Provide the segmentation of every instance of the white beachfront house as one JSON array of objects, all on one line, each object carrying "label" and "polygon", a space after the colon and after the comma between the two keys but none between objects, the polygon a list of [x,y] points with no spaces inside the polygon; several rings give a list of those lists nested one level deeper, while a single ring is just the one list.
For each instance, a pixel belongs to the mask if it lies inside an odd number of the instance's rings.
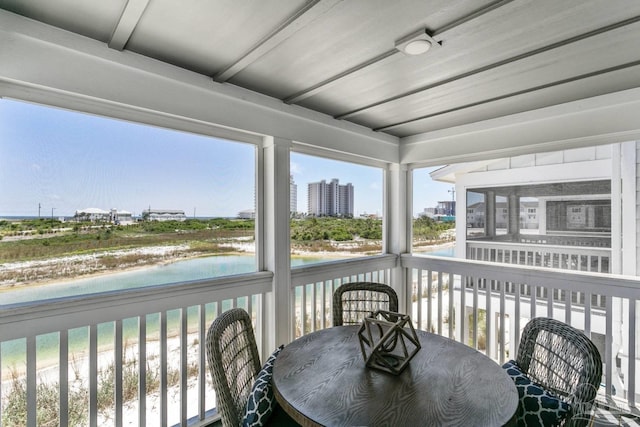
[{"label": "white beachfront house", "polygon": [[111,209],[107,211],[99,208],[87,208],[85,209],[77,210],[74,214],[74,220],[77,221],[102,222],[107,222],[124,225],[133,223],[133,215],[131,212],[123,210]]},{"label": "white beachfront house", "polygon": [[[456,256],[462,258],[512,264],[520,264],[546,268],[637,275],[638,259],[625,253],[623,249],[638,246],[636,233],[625,234],[620,231],[635,227],[636,203],[624,203],[624,195],[635,195],[638,190],[633,172],[636,168],[636,143],[630,142],[500,159],[452,165],[431,172],[431,178],[455,185],[458,196],[458,218],[467,220],[457,222]],[[614,381],[618,390],[625,390],[629,352],[628,307],[618,298],[612,301],[615,313],[612,328],[614,344],[611,363],[621,367]],[[592,338],[605,358],[605,338],[607,334],[606,299],[596,299],[591,302],[592,318]],[[576,314],[584,310],[584,296],[576,295],[576,305],[569,308]],[[508,303],[503,314],[512,319],[516,315],[514,306]],[[495,318],[500,314],[501,306],[496,303],[489,315]],[[566,307],[556,306],[557,315],[565,316]],[[510,340],[514,340],[518,331],[510,330]],[[520,315],[524,320],[529,317],[526,309]],[[499,346],[496,332],[495,339],[490,345]],[[468,312],[471,306],[461,307],[457,309]]]},{"label": "white beachfront house", "polygon": [[88,208],[84,209],[78,210],[74,213],[74,220],[79,221],[88,221],[92,222],[101,221],[109,221],[110,217],[110,212],[99,208]]},{"label": "white beachfront house", "polygon": [[[215,399],[207,382],[205,335],[212,316],[229,307],[243,307],[252,314],[261,356],[305,333],[331,326],[331,293],[340,283],[364,279],[388,283],[397,291],[402,312],[417,307],[411,318],[417,326],[479,347],[480,327],[486,330],[486,354],[501,363],[515,354],[524,322],[532,316],[551,316],[578,327],[600,343],[605,362],[601,400],[622,411],[637,411],[636,309],[640,294],[638,273],[637,146],[640,137],[640,3],[636,0],[311,1],[295,0],[173,2],[150,0],[24,1],[0,0],[0,105],[8,99],[211,137],[254,149],[246,163],[254,166],[256,252],[252,272],[117,291],[0,306],[0,371],[5,379],[12,374],[2,351],[16,342],[25,348],[26,426],[37,425],[40,344],[57,357],[50,371],[58,385],[60,426],[68,423],[74,357],[68,334],[81,329],[87,338],[88,418],[84,424],[98,426],[99,356],[99,331],[111,330],[114,397],[107,416],[116,426],[127,425],[125,410],[133,411],[136,425],[208,424],[216,420]],[[380,171],[382,196],[383,248],[380,254],[292,268],[290,237],[292,155],[318,156]],[[484,220],[457,229],[457,258],[412,254],[413,191],[421,169],[450,164],[437,178],[456,184],[456,220],[465,221],[467,210],[484,203]],[[138,394],[133,405],[123,399],[123,373],[128,349],[137,356]],[[520,207],[537,198],[538,232],[520,225]],[[152,359],[158,364],[158,392],[148,392],[146,363]],[[2,144],[20,144],[9,131],[21,123],[3,123]],[[177,321],[178,349],[169,346],[168,317]],[[176,164],[167,164],[158,186],[174,178]],[[135,323],[136,336],[124,336],[123,323]],[[168,377],[176,369],[178,384],[169,391]],[[462,285],[446,302],[443,297],[456,282]],[[96,141],[91,134],[81,149],[91,151]],[[150,155],[161,146],[151,139],[146,153]],[[148,332],[149,319],[157,319],[158,329]],[[169,400],[175,397],[179,405],[168,411]],[[480,312],[495,313],[479,323]],[[55,140],[41,142],[55,151]],[[566,215],[547,216],[552,210]]]},{"label": "white beachfront house", "polygon": [[166,209],[146,209],[142,211],[142,217],[143,221],[186,221],[186,216],[184,210]]}]

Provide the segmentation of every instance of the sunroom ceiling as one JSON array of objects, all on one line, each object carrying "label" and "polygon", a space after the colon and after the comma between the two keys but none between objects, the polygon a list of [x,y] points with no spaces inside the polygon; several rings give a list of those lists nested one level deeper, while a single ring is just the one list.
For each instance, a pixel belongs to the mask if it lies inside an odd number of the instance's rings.
[{"label": "sunroom ceiling", "polygon": [[[400,138],[633,88],[640,87],[640,0],[457,0],[316,0],[272,0],[250,1],[228,0],[28,0],[0,0],[0,8],[103,42],[111,49],[133,52],[212,77],[211,85],[234,85],[354,123]],[[395,42],[409,35],[427,31],[435,45],[423,55],[409,56],[395,49]]]}]

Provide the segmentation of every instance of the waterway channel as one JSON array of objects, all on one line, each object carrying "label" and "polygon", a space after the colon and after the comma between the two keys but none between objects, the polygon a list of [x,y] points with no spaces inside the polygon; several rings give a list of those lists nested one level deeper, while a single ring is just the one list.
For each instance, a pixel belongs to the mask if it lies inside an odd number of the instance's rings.
[{"label": "waterway channel", "polygon": [[[0,306],[65,297],[173,283],[246,273],[255,271],[255,257],[251,255],[220,255],[180,261],[133,270],[100,275],[15,289],[4,290],[0,292]],[[6,366],[23,361],[26,343],[23,339],[2,343],[0,348],[2,364]],[[58,338],[57,333],[38,337],[37,345],[39,356],[47,357],[47,353],[56,351]],[[85,348],[87,341],[87,332],[86,327],[70,331],[70,350]],[[292,267],[321,262],[327,259],[319,257],[292,257]],[[98,328],[99,341],[109,341],[113,333],[113,324],[100,324]],[[137,319],[126,319],[123,324],[125,337],[137,335]],[[421,252],[433,255],[452,256],[452,248],[439,248],[428,252]],[[157,317],[149,316],[147,328],[153,331],[157,326]],[[178,312],[168,314],[168,320],[170,324],[178,319]],[[198,315],[195,310],[190,310],[189,317]]]}]

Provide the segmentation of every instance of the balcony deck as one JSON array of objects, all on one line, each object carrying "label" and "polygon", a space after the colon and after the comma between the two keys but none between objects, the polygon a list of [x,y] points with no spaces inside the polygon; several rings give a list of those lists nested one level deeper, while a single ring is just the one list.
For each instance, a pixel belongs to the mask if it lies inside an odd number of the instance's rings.
[{"label": "balcony deck", "polygon": [[[83,353],[88,384],[89,425],[100,425],[106,412],[115,425],[124,425],[133,412],[139,425],[153,425],[156,419],[162,424],[182,424],[194,419],[205,424],[216,420],[209,413],[216,406],[205,362],[204,334],[211,320],[218,313],[232,306],[244,307],[252,314],[261,351],[264,355],[274,335],[267,325],[267,313],[283,307],[269,307],[273,276],[269,271],[192,283],[154,287],[128,292],[118,292],[5,307],[0,314],[0,341],[5,346],[12,340],[23,340],[27,356],[24,361],[28,412],[35,419],[37,390],[42,381],[41,339],[54,336],[55,381],[59,384],[61,406],[60,417],[64,422],[73,394],[73,371],[77,356],[71,349],[69,332],[84,327],[88,343]],[[502,363],[515,354],[521,329],[531,316],[551,316],[572,324],[593,337],[601,348],[605,363],[603,383],[599,399],[609,410],[598,415],[601,422],[617,416],[626,423],[635,422],[629,414],[635,412],[637,373],[635,359],[635,314],[621,320],[615,316],[622,304],[635,307],[639,279],[588,272],[562,271],[439,257],[383,255],[295,268],[291,270],[292,316],[288,325],[292,337],[331,326],[331,292],[341,283],[357,280],[373,280],[389,283],[399,291],[402,308],[410,313],[417,327],[460,340]],[[110,409],[98,409],[103,369],[106,362],[113,363],[114,401]],[[140,396],[125,397],[129,350],[136,354]],[[623,339],[628,340],[630,352],[616,364],[614,356],[620,343],[614,341],[612,331],[622,328],[622,320],[629,324]],[[158,377],[158,392],[146,393],[150,377]],[[406,283],[393,283],[395,269],[405,271]],[[105,324],[110,332],[106,350],[102,331]],[[6,363],[1,360],[3,378],[10,377]],[[590,304],[594,296],[605,302],[602,306]],[[136,325],[133,337],[126,327],[131,321]],[[623,384],[619,378],[636,378]],[[481,287],[478,283],[491,283],[491,287]],[[2,389],[4,397],[9,387],[5,385]],[[586,295],[582,300],[575,294]]]}]

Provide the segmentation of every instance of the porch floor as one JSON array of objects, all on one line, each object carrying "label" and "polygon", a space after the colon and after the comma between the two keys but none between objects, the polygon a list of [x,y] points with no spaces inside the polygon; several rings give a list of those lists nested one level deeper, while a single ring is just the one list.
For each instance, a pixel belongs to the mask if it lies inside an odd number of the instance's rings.
[{"label": "porch floor", "polygon": [[596,410],[594,418],[593,427],[608,427],[613,426],[636,427],[640,427],[640,414],[636,414],[626,411],[612,411],[599,406]]},{"label": "porch floor", "polygon": [[[629,413],[621,413],[615,414],[612,412],[602,408],[598,408],[595,413],[594,420],[592,427],[611,427],[615,426],[624,427],[640,427],[640,416]],[[208,427],[222,427],[221,421],[217,421],[207,426]]]}]

